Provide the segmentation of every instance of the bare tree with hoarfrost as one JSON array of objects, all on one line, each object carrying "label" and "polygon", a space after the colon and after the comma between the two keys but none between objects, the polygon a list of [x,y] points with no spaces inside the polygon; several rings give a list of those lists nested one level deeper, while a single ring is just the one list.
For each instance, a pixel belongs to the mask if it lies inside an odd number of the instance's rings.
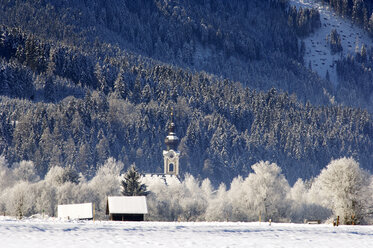
[{"label": "bare tree with hoarfrost", "polygon": [[[265,221],[271,219],[275,221],[284,220],[287,216],[287,210],[290,203],[286,196],[290,190],[290,186],[282,173],[281,175],[281,169],[274,163],[264,162],[262,161],[252,166],[254,173],[250,173],[247,178],[243,179],[239,176],[232,181],[230,190],[227,193],[227,198],[220,199],[229,203],[224,205],[224,209],[231,208],[231,213],[230,220],[237,221],[256,221],[260,218]],[[208,216],[211,218],[211,209],[209,206]]]},{"label": "bare tree with hoarfrost", "polygon": [[33,209],[33,203],[35,196],[35,194],[34,187],[27,182],[21,182],[12,187],[7,189],[5,193],[6,205],[7,210],[11,215],[16,216],[21,219],[24,216],[28,216],[32,214],[34,210]]},{"label": "bare tree with hoarfrost", "polygon": [[12,170],[8,168],[8,162],[5,158],[4,156],[0,156],[0,212],[5,214],[5,213],[7,209],[6,203],[7,205],[7,200],[6,189],[12,186],[13,186],[15,180],[14,179],[13,172]]},{"label": "bare tree with hoarfrost", "polygon": [[8,168],[8,163],[4,156],[0,156],[0,194],[1,196],[1,192],[6,188],[13,185],[14,181],[14,177],[13,172],[12,170]]},{"label": "bare tree with hoarfrost", "polygon": [[171,181],[167,184],[160,178],[154,178],[150,180],[143,178],[142,182],[147,184],[150,193],[147,195],[149,212],[148,220],[169,221],[183,220],[184,221],[199,221],[204,220],[206,211],[211,197],[212,191],[211,183],[207,178],[201,184],[199,180],[188,174],[187,174],[182,182],[177,181]]},{"label": "bare tree with hoarfrost", "polygon": [[257,213],[252,213],[252,208],[251,210],[248,205],[249,199],[252,197],[248,195],[251,194],[243,185],[244,179],[240,176],[239,176],[235,178],[234,178],[230,186],[230,190],[227,193],[227,198],[225,199],[219,198],[223,201],[228,201],[230,206],[231,206],[231,214],[230,219],[234,221],[247,221],[256,218],[253,216],[258,216]]},{"label": "bare tree with hoarfrost", "polygon": [[247,205],[251,212],[262,216],[264,220],[268,221],[270,219],[277,221],[287,217],[287,213],[286,212],[289,204],[286,197],[290,189],[289,185],[283,174],[281,174],[281,168],[274,163],[264,162],[262,161],[251,166],[254,172],[250,174],[243,183],[243,188],[245,192],[244,196],[247,202]]},{"label": "bare tree with hoarfrost", "polygon": [[120,196],[120,174],[123,169],[124,165],[121,161],[117,161],[113,158],[109,158],[97,171],[95,177],[87,184],[94,192],[98,196],[94,198],[98,201],[94,202],[97,211],[96,211],[99,217],[103,217],[105,213],[104,212],[106,205],[106,200],[108,195],[115,196]]},{"label": "bare tree with hoarfrost", "polygon": [[205,220],[208,221],[227,221],[231,219],[232,211],[232,205],[228,200],[228,195],[226,187],[226,185],[222,183],[219,187],[215,194],[210,198],[209,204],[206,210],[205,216]]},{"label": "bare tree with hoarfrost", "polygon": [[44,215],[51,216],[55,216],[56,214],[57,202],[57,187],[53,186],[49,183],[44,180],[42,180],[35,184],[35,197],[34,201],[35,207],[35,212]]},{"label": "bare tree with hoarfrost", "polygon": [[325,207],[324,207],[312,200],[312,196],[310,193],[310,186],[307,186],[311,183],[305,183],[302,179],[298,179],[291,189],[288,195],[288,199],[290,200],[290,205],[289,210],[287,214],[291,221],[299,223],[305,220],[324,220],[330,217],[331,211]]},{"label": "bare tree with hoarfrost", "polygon": [[210,190],[209,187],[210,181],[204,181],[202,189],[199,180],[195,179],[193,176],[188,174],[185,179],[180,185],[180,193],[179,197],[181,210],[180,219],[184,221],[195,221],[202,220],[206,211],[207,205],[208,207],[209,196],[207,195]]},{"label": "bare tree with hoarfrost", "polygon": [[141,182],[146,184],[148,188],[150,193],[147,197],[148,208],[149,214],[147,217],[148,220],[158,220],[162,218],[159,216],[163,216],[164,221],[165,220],[169,220],[168,217],[170,213],[170,208],[169,199],[166,199],[170,196],[167,194],[167,187],[162,179],[157,177],[151,180],[144,180],[144,178],[143,177]]},{"label": "bare tree with hoarfrost", "polygon": [[22,161],[13,165],[14,167],[13,172],[16,179],[16,180],[30,182],[35,182],[39,181],[39,177],[36,173],[35,174],[36,170],[34,163],[31,161],[23,161],[25,160]]},{"label": "bare tree with hoarfrost", "polygon": [[364,223],[367,215],[368,200],[371,196],[369,193],[369,187],[370,181],[369,174],[360,167],[358,162],[351,158],[341,158],[343,159],[333,160],[326,168],[322,170],[320,174],[316,179],[312,187],[313,194],[316,195],[320,204],[332,210],[335,216],[340,216],[341,223],[346,224],[359,224]]}]

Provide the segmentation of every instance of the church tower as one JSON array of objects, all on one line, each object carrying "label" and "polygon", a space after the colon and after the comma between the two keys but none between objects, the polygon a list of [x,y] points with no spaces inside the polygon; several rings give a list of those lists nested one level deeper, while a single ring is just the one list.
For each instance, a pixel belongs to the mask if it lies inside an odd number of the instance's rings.
[{"label": "church tower", "polygon": [[171,122],[168,127],[169,131],[167,137],[165,138],[165,142],[167,149],[168,150],[163,150],[164,164],[164,174],[169,175],[176,175],[176,177],[179,173],[179,159],[180,153],[177,149],[177,147],[179,143],[179,139],[176,135],[175,130],[175,125],[173,121],[173,113],[171,113]]}]

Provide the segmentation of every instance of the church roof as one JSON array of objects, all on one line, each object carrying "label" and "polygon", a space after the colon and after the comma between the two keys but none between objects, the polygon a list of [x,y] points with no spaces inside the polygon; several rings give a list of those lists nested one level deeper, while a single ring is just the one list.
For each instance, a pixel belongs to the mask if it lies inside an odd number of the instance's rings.
[{"label": "church roof", "polygon": [[147,185],[147,186],[158,183],[162,183],[166,185],[180,184],[180,180],[178,176],[169,174],[160,174],[152,173],[148,173],[146,174],[141,174],[141,182]]}]

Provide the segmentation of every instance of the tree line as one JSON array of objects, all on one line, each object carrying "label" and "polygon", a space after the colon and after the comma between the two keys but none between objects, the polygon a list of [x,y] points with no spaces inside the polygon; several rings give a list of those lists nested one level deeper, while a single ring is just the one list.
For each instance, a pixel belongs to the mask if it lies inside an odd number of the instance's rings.
[{"label": "tree line", "polygon": [[299,180],[291,187],[278,165],[274,163],[261,161],[252,165],[252,172],[235,178],[230,182],[229,189],[225,184],[221,184],[218,188],[214,188],[209,179],[201,180],[187,174],[181,181],[175,180],[167,184],[160,178],[141,178],[134,166],[129,167],[124,176],[120,176],[124,169],[124,164],[110,158],[99,168],[95,176],[90,180],[79,174],[72,168],[52,167],[43,180],[35,174],[34,165],[31,161],[22,161],[8,168],[7,161],[0,156],[0,210],[2,214],[15,216],[20,218],[38,214],[42,216],[56,216],[57,205],[90,202],[94,203],[97,219],[105,219],[106,200],[107,196],[147,194],[147,198],[149,213],[146,218],[151,221],[259,221],[292,222],[301,223],[307,220],[318,220],[331,223],[338,216],[341,224],[369,224],[373,221],[372,217],[373,203],[371,198],[372,190],[372,175],[361,168],[358,162],[351,158],[344,158],[333,160],[322,170],[318,176],[310,180]]}]

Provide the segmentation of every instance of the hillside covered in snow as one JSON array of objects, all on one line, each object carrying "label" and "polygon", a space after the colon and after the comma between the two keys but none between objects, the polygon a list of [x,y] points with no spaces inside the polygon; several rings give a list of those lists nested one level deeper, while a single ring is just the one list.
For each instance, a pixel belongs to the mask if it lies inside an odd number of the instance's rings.
[{"label": "hillside covered in snow", "polygon": [[[291,0],[290,4],[298,8],[309,9],[315,8],[319,11],[320,15],[321,26],[313,33],[306,37],[301,39],[305,43],[306,49],[304,59],[305,65],[310,67],[314,71],[318,73],[320,77],[325,78],[328,71],[330,80],[336,85],[338,84],[337,71],[337,62],[341,57],[345,58],[349,55],[354,56],[357,51],[359,54],[363,46],[369,51],[372,47],[373,41],[368,32],[346,17],[339,16],[334,10],[325,3],[313,0]],[[334,29],[339,34],[341,47],[339,52],[333,52],[330,46],[330,35]]]}]

